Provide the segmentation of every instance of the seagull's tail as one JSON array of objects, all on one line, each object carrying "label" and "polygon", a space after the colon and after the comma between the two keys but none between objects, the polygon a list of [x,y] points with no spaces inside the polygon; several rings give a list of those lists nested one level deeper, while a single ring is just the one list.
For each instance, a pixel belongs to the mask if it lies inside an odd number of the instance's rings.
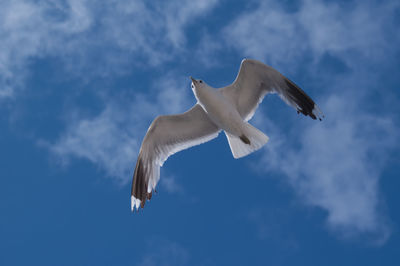
[{"label": "seagull's tail", "polygon": [[225,133],[227,137],[233,156],[235,159],[243,157],[259,149],[267,143],[269,139],[265,134],[256,128],[246,122],[245,126],[244,134],[238,137],[226,132]]}]

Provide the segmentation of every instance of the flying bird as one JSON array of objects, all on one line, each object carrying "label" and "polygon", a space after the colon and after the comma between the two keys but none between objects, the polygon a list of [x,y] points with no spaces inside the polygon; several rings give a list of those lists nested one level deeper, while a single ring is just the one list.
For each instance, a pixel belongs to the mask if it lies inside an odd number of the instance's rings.
[{"label": "flying bird", "polygon": [[241,158],[259,149],[268,142],[268,136],[247,122],[253,115],[266,94],[271,93],[276,93],[289,105],[296,108],[297,112],[315,119],[321,120],[324,116],[312,99],[298,86],[275,69],[256,60],[244,59],[241,63],[238,75],[233,83],[228,86],[216,89],[210,86],[202,80],[197,80],[191,77],[192,82],[191,87],[198,102],[191,109],[182,114],[159,116],[152,122],[145,136],[140,149],[133,177],[131,192],[131,210],[143,208],[147,200],[150,200],[160,177],[160,168],[170,155],[193,146],[198,145],[216,138],[220,132],[224,131],[234,158]]}]

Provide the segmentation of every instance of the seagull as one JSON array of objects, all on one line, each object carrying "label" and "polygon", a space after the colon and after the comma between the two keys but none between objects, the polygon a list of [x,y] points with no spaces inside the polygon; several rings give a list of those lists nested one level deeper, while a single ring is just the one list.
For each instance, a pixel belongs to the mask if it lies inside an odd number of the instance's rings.
[{"label": "seagull", "polygon": [[184,149],[207,142],[217,137],[222,130],[224,131],[234,158],[241,158],[259,149],[267,143],[269,138],[262,132],[247,122],[252,118],[258,106],[267,93],[277,93],[281,99],[304,115],[321,121],[324,116],[312,99],[300,88],[294,83],[275,69],[259,61],[251,59],[243,59],[237,76],[234,82],[228,86],[216,89],[210,86],[202,80],[189,77],[192,81],[191,87],[197,102],[193,107],[184,113],[175,115],[166,115],[158,116],[149,127],[141,146],[133,176],[131,191],[131,211],[142,209],[148,199],[150,200],[160,178],[160,168],[169,156]]}]

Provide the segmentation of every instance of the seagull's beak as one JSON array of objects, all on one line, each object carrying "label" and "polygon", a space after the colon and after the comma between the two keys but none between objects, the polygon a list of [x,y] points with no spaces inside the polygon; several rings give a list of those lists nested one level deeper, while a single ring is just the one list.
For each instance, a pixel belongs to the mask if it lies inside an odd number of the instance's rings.
[{"label": "seagull's beak", "polygon": [[196,81],[191,75],[190,78],[194,84],[195,82],[196,84]]}]

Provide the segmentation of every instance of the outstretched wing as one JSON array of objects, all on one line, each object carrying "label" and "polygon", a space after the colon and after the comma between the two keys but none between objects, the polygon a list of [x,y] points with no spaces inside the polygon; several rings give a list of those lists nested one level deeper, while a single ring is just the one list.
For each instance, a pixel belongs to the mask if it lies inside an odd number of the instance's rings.
[{"label": "outstretched wing", "polygon": [[142,143],[133,177],[131,195],[131,209],[142,207],[143,208],[147,199],[150,199],[160,177],[160,167],[169,156],[179,151],[208,141],[218,136],[220,130],[209,118],[200,105],[197,104],[188,111],[182,114],[175,115],[159,116],[152,122]]},{"label": "outstretched wing", "polygon": [[230,85],[221,89],[223,95],[232,101],[236,106],[240,114],[245,121],[249,121],[252,117],[259,104],[267,93],[276,93],[289,105],[293,106],[297,111],[309,116],[313,119],[322,119],[324,116],[312,99],[300,88],[294,83],[273,68],[262,63],[256,60],[248,59],[244,59],[241,64],[236,80]]}]

